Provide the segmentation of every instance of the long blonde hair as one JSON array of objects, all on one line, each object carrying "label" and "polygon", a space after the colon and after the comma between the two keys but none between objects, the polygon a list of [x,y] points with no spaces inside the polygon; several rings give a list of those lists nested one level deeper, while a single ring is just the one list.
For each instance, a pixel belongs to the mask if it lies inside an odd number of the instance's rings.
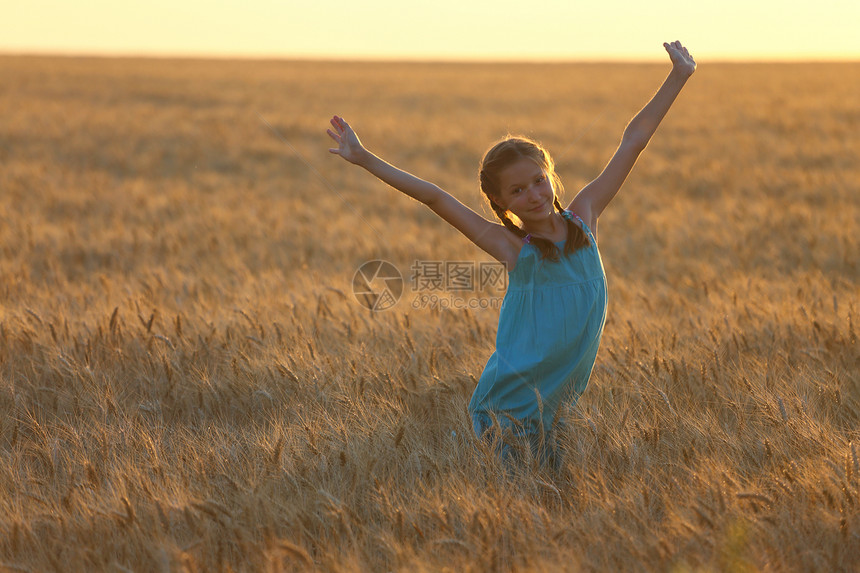
[{"label": "long blonde hair", "polygon": [[[555,165],[548,151],[538,143],[528,138],[517,136],[508,136],[491,147],[482,160],[479,173],[480,187],[500,221],[510,230],[518,236],[523,238],[528,234],[512,220],[508,211],[497,204],[493,199],[501,197],[499,178],[500,172],[522,158],[527,158],[535,162],[549,176],[553,189],[553,205],[560,214],[564,211],[558,198],[563,191],[563,185],[555,170]],[[588,245],[588,239],[583,230],[571,220],[565,218],[567,226],[567,237],[563,253],[568,254]],[[555,261],[559,261],[559,249],[551,240],[533,236],[529,242],[539,249],[542,257]]]}]

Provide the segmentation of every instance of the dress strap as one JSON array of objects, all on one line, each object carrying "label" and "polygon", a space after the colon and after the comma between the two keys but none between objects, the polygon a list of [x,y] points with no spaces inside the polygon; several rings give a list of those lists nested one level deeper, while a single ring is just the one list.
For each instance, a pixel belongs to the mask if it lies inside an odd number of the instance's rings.
[{"label": "dress strap", "polygon": [[592,243],[596,246],[596,240],[593,235],[590,229],[580,217],[576,213],[569,209],[565,209],[562,213],[562,215],[565,219],[570,220],[576,219],[580,223],[581,227],[588,237]]},{"label": "dress strap", "polygon": [[574,212],[568,209],[566,209],[561,212],[561,215],[567,220],[573,220],[574,218],[581,223],[584,228],[585,226],[583,220]]}]

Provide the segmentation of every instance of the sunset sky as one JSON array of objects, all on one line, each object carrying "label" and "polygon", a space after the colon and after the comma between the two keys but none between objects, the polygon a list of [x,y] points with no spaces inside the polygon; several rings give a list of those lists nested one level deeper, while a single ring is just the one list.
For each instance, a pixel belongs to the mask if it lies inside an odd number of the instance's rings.
[{"label": "sunset sky", "polygon": [[685,2],[662,0],[603,0],[587,2],[564,0],[496,0],[492,2],[467,0],[352,0],[123,0],[0,0],[4,4],[0,24],[0,53],[142,54],[163,55],[418,59],[604,59],[648,60],[664,58],[661,42],[679,39],[700,59],[761,60],[860,59],[860,0],[696,0]]}]

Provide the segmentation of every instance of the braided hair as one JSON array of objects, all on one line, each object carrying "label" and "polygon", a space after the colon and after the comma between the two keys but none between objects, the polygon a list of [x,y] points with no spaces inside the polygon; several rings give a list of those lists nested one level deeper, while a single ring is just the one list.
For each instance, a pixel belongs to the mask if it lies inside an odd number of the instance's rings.
[{"label": "braided hair", "polygon": [[[564,212],[558,197],[563,191],[563,186],[554,168],[554,163],[547,150],[538,143],[528,138],[509,136],[493,146],[484,156],[479,173],[480,187],[495,213],[504,226],[519,237],[525,238],[528,234],[512,220],[508,211],[500,206],[492,199],[501,195],[499,183],[499,173],[521,158],[531,159],[546,172],[551,179],[554,192],[553,205],[560,214]],[[588,245],[588,239],[583,230],[569,218],[565,217],[567,236],[563,253],[568,254]],[[539,237],[531,237],[530,241],[541,253],[542,258],[547,258],[553,261],[559,261],[559,249],[552,241]]]}]

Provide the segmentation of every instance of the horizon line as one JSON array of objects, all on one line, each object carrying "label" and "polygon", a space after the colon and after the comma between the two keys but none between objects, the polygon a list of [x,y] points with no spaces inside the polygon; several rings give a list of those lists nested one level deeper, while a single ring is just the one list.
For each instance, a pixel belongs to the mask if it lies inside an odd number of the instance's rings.
[{"label": "horizon line", "polygon": [[[244,61],[274,61],[320,63],[378,63],[451,64],[562,64],[576,63],[591,64],[654,64],[669,63],[665,58],[624,55],[596,57],[569,55],[530,56],[526,57],[477,55],[456,56],[436,55],[326,54],[235,53],[135,51],[94,51],[6,49],[0,47],[0,57],[30,57],[84,59],[142,59],[177,60]],[[838,55],[832,54],[803,56],[795,54],[779,55],[772,54],[744,57],[728,55],[698,56],[698,63],[743,64],[777,63],[782,64],[844,63],[860,63],[860,54]]]}]

